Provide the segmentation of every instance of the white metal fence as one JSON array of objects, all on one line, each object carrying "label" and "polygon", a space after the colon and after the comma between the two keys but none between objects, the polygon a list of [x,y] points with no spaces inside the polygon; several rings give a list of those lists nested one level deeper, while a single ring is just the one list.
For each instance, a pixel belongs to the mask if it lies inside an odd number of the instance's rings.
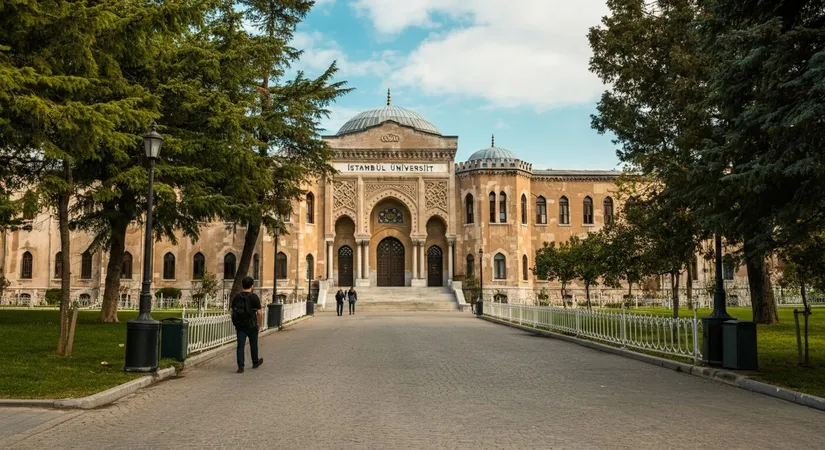
[{"label": "white metal fence", "polygon": [[591,311],[593,310],[535,306],[484,302],[483,310],[486,315],[537,328],[542,328],[605,342],[623,347],[690,358],[697,362],[702,358],[700,343],[702,327],[695,314],[689,318],[675,318],[638,314],[628,314],[623,308],[621,312]]},{"label": "white metal fence", "polygon": [[[231,314],[222,311],[214,312],[190,310],[183,310],[182,318],[188,322],[188,354],[199,353],[235,341],[237,337],[235,328],[231,319]],[[283,304],[283,323],[285,324],[306,315],[306,302]],[[258,331],[263,331],[267,329],[268,315],[268,308],[264,304],[263,313],[263,322]]]}]

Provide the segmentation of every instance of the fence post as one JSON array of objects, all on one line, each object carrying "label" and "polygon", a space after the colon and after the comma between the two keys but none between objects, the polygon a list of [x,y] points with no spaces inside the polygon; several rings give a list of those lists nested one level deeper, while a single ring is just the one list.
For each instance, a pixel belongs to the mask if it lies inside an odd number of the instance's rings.
[{"label": "fence post", "polygon": [[575,315],[576,331],[576,332],[577,337],[580,333],[580,310],[581,309],[577,308],[574,311]]},{"label": "fence post", "polygon": [[697,310],[694,306],[693,313],[693,359],[694,365],[697,365],[699,360],[698,353],[699,352],[698,347],[698,327]]},{"label": "fence post", "polygon": [[622,348],[626,348],[626,307],[623,303],[622,305],[622,309],[621,334],[621,338]]}]

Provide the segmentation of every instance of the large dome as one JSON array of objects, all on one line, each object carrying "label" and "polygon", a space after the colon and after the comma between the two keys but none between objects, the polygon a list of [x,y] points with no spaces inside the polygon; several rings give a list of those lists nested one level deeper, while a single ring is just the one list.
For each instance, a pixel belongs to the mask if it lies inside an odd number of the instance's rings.
[{"label": "large dome", "polygon": [[372,109],[358,114],[350,119],[338,130],[337,135],[341,135],[355,132],[363,130],[390,120],[413,128],[419,131],[441,135],[441,131],[437,127],[425,119],[416,112],[395,106],[391,106],[389,90],[388,92],[387,106],[380,108]]},{"label": "large dome", "polygon": [[477,151],[469,157],[468,161],[479,160],[515,160],[519,158],[510,150],[498,147],[495,146],[495,140],[493,135],[491,146]]}]

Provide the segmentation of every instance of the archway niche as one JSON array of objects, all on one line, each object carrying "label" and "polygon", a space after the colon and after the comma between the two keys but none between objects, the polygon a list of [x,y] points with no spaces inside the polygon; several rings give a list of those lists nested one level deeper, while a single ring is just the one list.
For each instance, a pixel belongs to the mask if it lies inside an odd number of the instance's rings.
[{"label": "archway niche", "polygon": [[449,249],[446,237],[447,225],[441,217],[437,216],[433,216],[428,221],[426,225],[427,236],[424,247],[424,258],[422,266],[423,270],[428,286],[445,286],[448,279],[448,261],[447,261]]},{"label": "archway niche", "polygon": [[331,255],[333,262],[333,278],[337,286],[354,286],[357,274],[356,267],[359,262],[357,259],[357,246],[355,238],[355,223],[349,216],[342,216],[335,222],[335,234],[333,246],[333,255]]},{"label": "archway niche", "polygon": [[403,263],[404,279],[403,286],[410,286],[412,277],[412,257],[413,247],[410,235],[412,230],[412,213],[403,202],[393,197],[389,197],[380,201],[375,205],[370,213],[370,228],[369,257],[368,262],[370,267],[368,272],[365,276],[370,279],[370,285],[378,285],[378,273],[379,265],[388,263],[386,253],[382,254],[384,260],[379,260],[378,247],[380,242],[389,237],[396,239],[403,247],[404,252],[393,252],[393,258],[400,257],[403,261],[394,261],[393,267],[397,268]]}]

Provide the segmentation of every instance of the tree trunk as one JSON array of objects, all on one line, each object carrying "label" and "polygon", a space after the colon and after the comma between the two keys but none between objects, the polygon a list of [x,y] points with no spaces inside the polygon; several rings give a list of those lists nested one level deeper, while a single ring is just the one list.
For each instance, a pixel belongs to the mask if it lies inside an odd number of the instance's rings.
[{"label": "tree trunk", "polygon": [[590,285],[589,283],[585,283],[586,291],[586,301],[588,310],[593,309],[591,308],[590,293]]},{"label": "tree trunk", "polygon": [[693,272],[692,263],[689,262],[687,265],[686,275],[687,273],[686,286],[687,306],[689,310],[694,310],[694,304],[692,294],[693,282],[693,278],[694,274]]},{"label": "tree trunk", "polygon": [[752,307],[753,319],[754,323],[769,324],[778,324],[778,318],[776,305],[768,271],[765,262],[765,255],[752,252],[748,240],[744,240],[744,246],[745,256]]},{"label": "tree trunk", "polygon": [[247,224],[244,245],[235,275],[230,293],[230,299],[242,290],[242,279],[248,275],[250,263],[253,256],[260,231],[260,224]]},{"label": "tree trunk", "polygon": [[628,301],[631,297],[632,299],[632,286],[633,284],[628,277]]},{"label": "tree trunk", "polygon": [[59,232],[61,244],[61,289],[60,312],[60,333],[57,351],[60,356],[67,356],[66,352],[68,344],[69,332],[69,319],[71,295],[71,257],[69,223],[69,215],[68,210],[72,183],[72,176],[71,169],[68,162],[64,162],[64,178],[68,185],[67,189],[59,194],[58,199],[58,210]]},{"label": "tree trunk", "polygon": [[99,321],[109,323],[118,323],[117,310],[118,303],[120,296],[120,286],[122,266],[124,255],[126,234],[128,222],[119,218],[110,221],[111,233],[109,252],[109,261],[107,267],[107,272],[105,282],[104,293]]},{"label": "tree trunk", "polygon": [[561,284],[561,291],[563,307],[566,308],[566,284],[567,283],[563,282]]},{"label": "tree trunk", "polygon": [[672,316],[674,318],[679,318],[679,293],[678,291],[680,282],[679,277],[679,273],[671,273],[672,306],[673,311]]}]

